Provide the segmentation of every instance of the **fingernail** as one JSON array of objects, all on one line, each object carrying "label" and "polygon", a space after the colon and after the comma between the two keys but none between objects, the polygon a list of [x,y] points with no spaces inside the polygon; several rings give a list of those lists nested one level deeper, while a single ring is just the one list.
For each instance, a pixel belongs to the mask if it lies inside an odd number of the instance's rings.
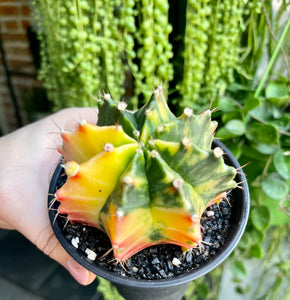
[{"label": "fingernail", "polygon": [[77,282],[83,285],[87,285],[87,284],[91,283],[90,272],[83,267],[79,264],[73,259],[72,258],[68,260],[65,265],[66,268],[73,277]]}]

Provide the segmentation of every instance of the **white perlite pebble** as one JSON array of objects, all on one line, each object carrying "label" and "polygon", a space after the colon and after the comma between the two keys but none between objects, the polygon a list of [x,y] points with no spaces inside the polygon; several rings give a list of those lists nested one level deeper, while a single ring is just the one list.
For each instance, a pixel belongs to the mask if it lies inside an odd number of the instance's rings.
[{"label": "white perlite pebble", "polygon": [[181,261],[177,258],[173,258],[172,263],[174,266],[178,267],[181,263]]},{"label": "white perlite pebble", "polygon": [[75,248],[78,248],[79,241],[79,237],[75,237],[77,238],[72,238],[71,243]]},{"label": "white perlite pebble", "polygon": [[93,261],[96,259],[97,255],[95,252],[88,248],[85,250],[86,255],[87,253],[87,258]]},{"label": "white perlite pebble", "polygon": [[214,216],[214,211],[207,211],[207,216],[210,217]]},{"label": "white perlite pebble", "polygon": [[134,271],[132,272],[136,272],[134,273],[138,272],[138,268],[135,266],[133,266],[132,270]]}]

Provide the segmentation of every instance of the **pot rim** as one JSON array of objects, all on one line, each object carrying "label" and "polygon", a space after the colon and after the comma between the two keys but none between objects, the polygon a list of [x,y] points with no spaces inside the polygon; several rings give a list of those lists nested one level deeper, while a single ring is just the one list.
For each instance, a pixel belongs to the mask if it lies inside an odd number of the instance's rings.
[{"label": "pot rim", "polygon": [[[250,206],[250,199],[248,186],[246,177],[237,160],[234,156],[224,144],[217,140],[213,140],[213,146],[222,148],[226,155],[225,157],[226,163],[240,170],[235,179],[240,183],[240,188],[238,192],[241,196],[241,203],[240,216],[236,228],[231,235],[231,239],[227,239],[219,252],[205,264],[198,268],[172,278],[153,280],[139,279],[124,277],[104,269],[95,263],[87,259],[86,255],[79,250],[73,247],[63,234],[63,229],[61,225],[57,220],[56,215],[56,210],[48,209],[51,224],[54,232],[57,238],[63,247],[68,253],[72,257],[79,263],[87,269],[95,274],[104,278],[115,284],[131,287],[154,288],[161,288],[169,286],[175,286],[190,282],[206,274],[211,271],[223,262],[231,253],[235,249],[245,230],[249,214]],[[57,180],[62,170],[62,166],[58,165],[53,175],[49,188],[48,205],[50,205],[54,193]]]}]

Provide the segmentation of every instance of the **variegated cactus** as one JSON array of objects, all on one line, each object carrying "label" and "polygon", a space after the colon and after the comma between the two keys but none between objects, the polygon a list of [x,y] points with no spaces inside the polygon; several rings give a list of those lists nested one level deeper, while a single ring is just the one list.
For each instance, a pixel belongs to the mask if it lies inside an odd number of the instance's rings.
[{"label": "variegated cactus", "polygon": [[166,243],[178,244],[185,249],[190,249],[198,245],[202,239],[200,225],[201,216],[206,207],[224,197],[228,191],[236,187],[235,176],[237,171],[224,163],[222,148],[211,149],[214,132],[217,126],[216,122],[211,121],[211,111],[208,110],[199,115],[194,115],[191,109],[187,108],[179,118],[174,116],[167,106],[162,87],[157,87],[151,98],[141,109],[134,113],[126,110],[126,105],[123,101],[117,104],[111,99],[110,94],[105,94],[99,105],[98,125],[92,125],[82,120],[74,132],[62,132],[63,144],[59,149],[66,162],[64,166],[68,178],[64,185],[56,192],[56,198],[60,203],[58,210],[63,214],[67,214],[70,222],[79,222],[93,226],[105,232],[111,241],[115,258],[124,261],[137,252],[151,245]]}]

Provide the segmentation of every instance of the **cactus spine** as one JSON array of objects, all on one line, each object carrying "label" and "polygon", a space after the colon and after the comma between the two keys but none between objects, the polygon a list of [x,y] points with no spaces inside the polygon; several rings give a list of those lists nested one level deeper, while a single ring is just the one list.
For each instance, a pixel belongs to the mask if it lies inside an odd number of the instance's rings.
[{"label": "cactus spine", "polygon": [[200,225],[200,218],[206,207],[224,197],[228,191],[236,187],[235,176],[236,170],[224,163],[222,148],[211,149],[213,138],[217,123],[211,120],[211,111],[208,110],[199,115],[194,115],[191,109],[186,108],[181,116],[177,118],[168,108],[161,85],[155,90],[150,99],[141,109],[134,113],[126,110],[126,106],[123,102],[116,104],[111,98],[109,94],[105,94],[99,106],[99,117],[97,126],[82,121],[74,132],[62,132],[63,144],[58,150],[67,161],[64,165],[68,178],[66,182],[56,193],[56,197],[60,204],[58,209],[60,213],[67,214],[70,221],[84,223],[98,228],[106,233],[110,238],[115,257],[120,260],[125,260],[146,247],[157,244],[168,243],[179,245],[185,249],[190,249],[198,245],[202,239]]}]

